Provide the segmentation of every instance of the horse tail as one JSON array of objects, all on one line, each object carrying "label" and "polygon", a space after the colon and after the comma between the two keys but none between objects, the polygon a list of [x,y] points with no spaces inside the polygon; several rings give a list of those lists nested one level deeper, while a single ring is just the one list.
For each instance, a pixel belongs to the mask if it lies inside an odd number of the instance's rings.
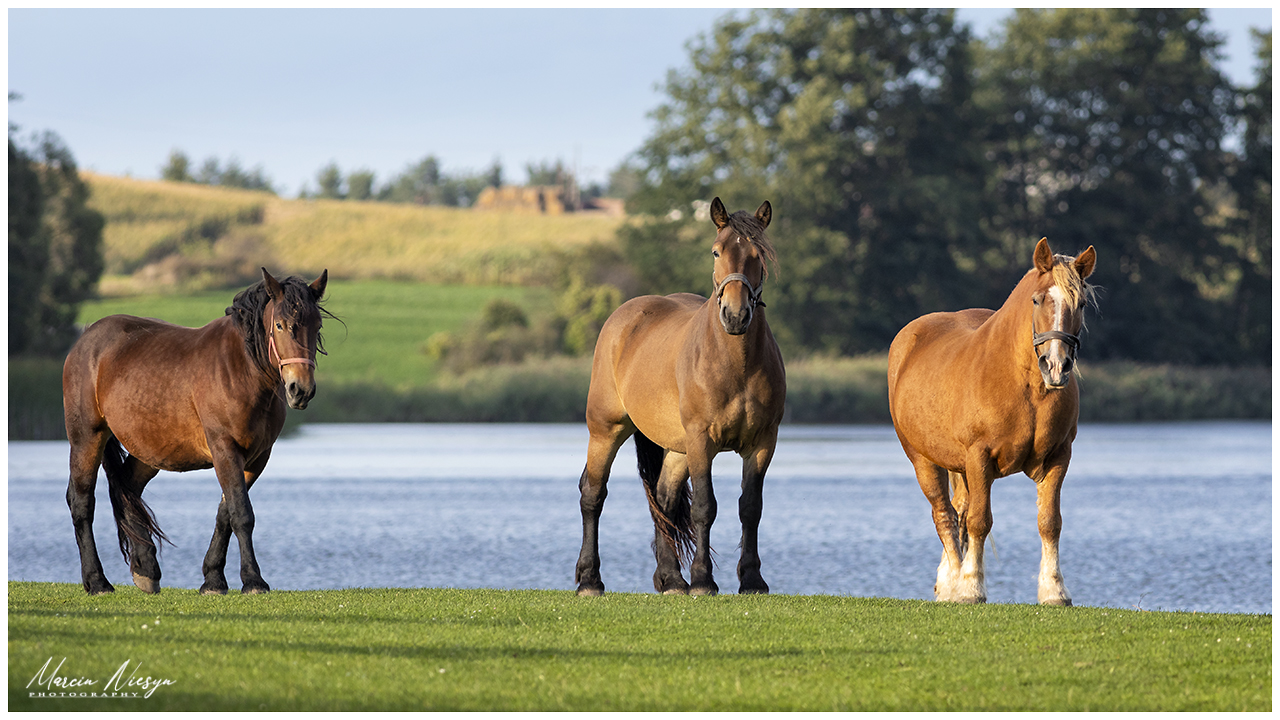
[{"label": "horse tail", "polygon": [[159,549],[156,540],[169,541],[159,526],[152,511],[142,498],[140,490],[135,487],[132,475],[128,468],[129,455],[113,434],[107,441],[102,464],[108,481],[109,495],[116,524],[121,552],[126,561],[130,561],[130,544],[135,543],[155,546]]},{"label": "horse tail", "polygon": [[670,511],[664,510],[657,499],[657,491],[663,465],[665,450],[637,430],[633,435],[637,452],[637,464],[655,526],[665,542],[676,554],[682,564],[689,564],[694,548],[691,513],[691,501],[687,482],[680,482],[676,497],[672,499]]}]

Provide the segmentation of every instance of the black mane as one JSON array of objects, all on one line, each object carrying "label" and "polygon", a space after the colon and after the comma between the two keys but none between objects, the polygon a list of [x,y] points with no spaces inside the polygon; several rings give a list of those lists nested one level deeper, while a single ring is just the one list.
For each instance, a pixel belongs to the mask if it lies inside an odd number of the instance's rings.
[{"label": "black mane", "polygon": [[[232,317],[245,342],[247,352],[264,370],[270,369],[272,364],[269,357],[268,340],[262,322],[263,314],[270,298],[263,280],[238,293],[234,298],[231,306],[226,309],[225,314]],[[290,276],[279,280],[285,298],[276,311],[280,317],[294,317],[300,322],[309,322],[313,313],[321,317],[337,318],[324,308],[314,296],[311,287],[304,279],[294,276]],[[324,353],[323,336],[317,333],[317,351]]]}]

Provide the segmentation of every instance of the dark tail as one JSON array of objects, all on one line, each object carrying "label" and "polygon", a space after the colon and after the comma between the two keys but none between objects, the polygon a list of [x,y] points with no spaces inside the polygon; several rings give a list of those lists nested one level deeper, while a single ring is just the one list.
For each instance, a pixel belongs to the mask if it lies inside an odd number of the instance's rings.
[{"label": "dark tail", "polygon": [[120,548],[126,561],[130,560],[130,543],[158,546],[154,538],[161,541],[170,542],[160,528],[150,508],[143,500],[140,493],[135,487],[128,465],[129,455],[116,438],[112,436],[107,440],[102,463],[108,482],[109,496],[117,526]]},{"label": "dark tail", "polygon": [[638,431],[633,436],[637,452],[637,464],[655,525],[664,540],[684,565],[689,563],[693,555],[694,545],[690,507],[691,501],[687,482],[682,482],[677,491],[677,497],[673,499],[671,513],[664,511],[657,501],[657,487],[663,465],[664,449]]}]

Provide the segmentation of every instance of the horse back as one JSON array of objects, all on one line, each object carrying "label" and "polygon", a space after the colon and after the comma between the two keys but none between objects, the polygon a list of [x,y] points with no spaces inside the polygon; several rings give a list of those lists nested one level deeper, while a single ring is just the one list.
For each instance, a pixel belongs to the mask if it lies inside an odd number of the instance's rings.
[{"label": "horse back", "polygon": [[[274,393],[263,393],[257,371],[244,348],[242,336],[228,317],[220,318],[201,328],[188,328],[158,320],[124,315],[108,316],[88,327],[68,355],[63,374],[64,398],[69,438],[89,428],[108,427],[129,453],[152,467],[179,471],[211,466],[212,456],[208,444],[209,425],[228,430],[246,447],[259,446],[263,431],[283,422],[283,406]],[[280,430],[276,427],[267,447]]]}]

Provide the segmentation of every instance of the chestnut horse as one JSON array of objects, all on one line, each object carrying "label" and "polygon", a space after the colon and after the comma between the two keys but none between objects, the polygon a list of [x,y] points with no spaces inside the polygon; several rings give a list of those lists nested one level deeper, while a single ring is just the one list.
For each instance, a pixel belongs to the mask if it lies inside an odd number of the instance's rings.
[{"label": "chestnut horse", "polygon": [[[785,398],[785,374],[782,359],[767,322],[760,296],[768,265],[777,260],[765,232],[771,218],[771,206],[766,200],[753,216],[743,210],[729,215],[717,197],[709,213],[718,231],[712,248],[714,292],[710,299],[688,293],[637,297],[620,306],[603,325],[595,351],[586,414],[590,437],[586,465],[580,480],[583,543],[576,569],[577,594],[596,597],[605,591],[599,571],[598,529],[610,468],[620,445],[634,433],[640,471],[655,526],[655,589],[660,593],[706,595],[719,592],[712,573],[710,531],[717,509],[711,481],[712,460],[719,451],[732,450],[744,457],[739,513],[742,525],[741,557],[737,567],[741,593],[768,593],[768,587],[760,573],[757,533],[761,516],[763,479],[775,449]],[[681,564],[693,547],[689,583],[681,575]]]},{"label": "chestnut horse", "polygon": [[64,412],[70,448],[70,478],[67,496],[80,555],[83,587],[90,595],[113,592],[98,556],[93,533],[94,493],[100,463],[105,470],[121,548],[137,586],[147,593],[159,593],[161,572],[156,558],[158,540],[167,540],[140,495],[160,469],[179,472],[214,467],[222,492],[214,532],[202,569],[204,594],[226,594],[228,586],[223,572],[232,531],[239,542],[243,593],[267,592],[251,543],[255,517],[247,493],[264,468],[285,420],[286,406],[303,410],[315,393],[315,354],[324,347],[320,339],[327,269],[311,284],[293,276],[279,282],[264,269],[262,281],[236,295],[225,316],[197,329],[126,315],[111,315],[89,326],[68,354],[63,373]]},{"label": "chestnut horse", "polygon": [[[1076,258],[1053,254],[1046,239],[1039,240],[1034,252],[1034,268],[1028,271],[999,310],[975,309],[926,315],[908,324],[891,344],[888,367],[890,411],[898,437],[914,467],[920,487],[929,501],[943,551],[934,589],[936,600],[972,603],[986,602],[983,546],[992,524],[989,490],[994,479],[1022,471],[1037,484],[1038,526],[1042,542],[1038,595],[1040,604],[1068,606],[1072,603],[1059,568],[1058,546],[1061,527],[1060,494],[1077,429],[1079,391],[1072,371],[1084,321],[1084,306],[1094,300],[1094,289],[1084,281],[1095,268],[1096,255],[1092,245]],[[953,506],[947,484],[956,495]]]}]

